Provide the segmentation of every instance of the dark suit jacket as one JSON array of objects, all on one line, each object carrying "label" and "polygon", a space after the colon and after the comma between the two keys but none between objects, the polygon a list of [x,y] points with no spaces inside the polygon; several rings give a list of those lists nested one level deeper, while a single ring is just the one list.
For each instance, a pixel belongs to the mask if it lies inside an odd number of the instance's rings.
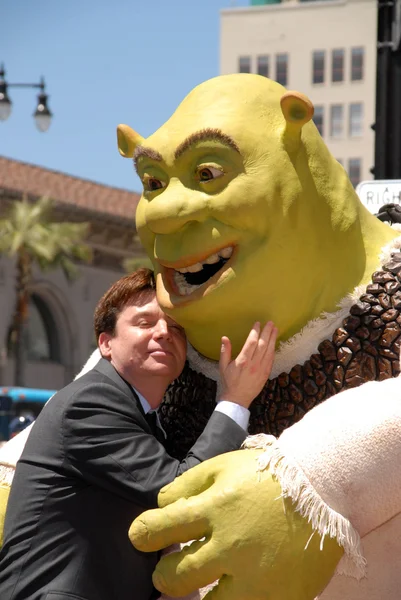
[{"label": "dark suit jacket", "polygon": [[33,427],[15,473],[6,516],[4,544],[0,556],[0,600],[148,600],[154,593],[151,576],[157,561],[157,553],[140,553],[130,543],[127,533],[132,522],[143,510],[157,507],[158,490],[189,468],[213,456],[239,448],[246,434],[233,420],[218,411],[213,414],[202,434],[181,463],[170,456],[152,434],[139,401],[132,389],[118,374],[107,360],[101,359],[95,368],[57,393],[44,408]]}]

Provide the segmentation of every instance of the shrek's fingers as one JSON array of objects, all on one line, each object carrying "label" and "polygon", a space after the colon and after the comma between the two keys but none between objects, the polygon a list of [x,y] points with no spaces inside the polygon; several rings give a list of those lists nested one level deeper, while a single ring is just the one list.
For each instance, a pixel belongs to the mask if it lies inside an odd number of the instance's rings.
[{"label": "shrek's fingers", "polygon": [[216,550],[212,541],[206,540],[193,542],[191,545],[184,547],[180,552],[174,552],[163,557],[157,565],[153,577],[153,582],[156,588],[161,592],[173,597],[180,597],[185,596],[209,584],[211,584],[221,577],[223,573],[222,558]]},{"label": "shrek's fingers", "polygon": [[210,488],[214,483],[217,476],[224,467],[225,461],[222,457],[224,454],[212,458],[197,465],[184,473],[178,477],[170,484],[161,489],[158,496],[158,502],[160,509],[176,501],[181,498],[189,498],[200,494]]},{"label": "shrek's fingers", "polygon": [[[240,586],[238,586],[237,582],[232,576],[224,575],[208,594],[204,596],[203,600],[248,600],[251,596],[248,596]],[[260,598],[252,597],[252,600],[263,600]],[[264,600],[268,597],[267,594],[263,598]]]},{"label": "shrek's fingers", "polygon": [[202,501],[202,495],[188,500],[182,498],[176,502],[162,509],[156,509],[147,511],[141,514],[132,524],[129,531],[129,537],[132,543],[138,550],[146,552],[152,552],[160,550],[176,543],[185,542],[204,537],[208,533],[207,528],[207,520],[203,515],[203,510],[206,503]]}]

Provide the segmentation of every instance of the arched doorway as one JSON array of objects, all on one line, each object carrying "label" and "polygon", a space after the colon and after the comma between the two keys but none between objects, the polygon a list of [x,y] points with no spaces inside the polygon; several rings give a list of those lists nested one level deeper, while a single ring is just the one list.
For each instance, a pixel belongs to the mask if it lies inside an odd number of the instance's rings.
[{"label": "arched doorway", "polygon": [[60,335],[53,315],[46,302],[38,294],[32,294],[29,305],[29,316],[27,325],[24,336],[24,340],[28,361],[50,361],[56,363],[61,363],[60,348]]},{"label": "arched doorway", "polygon": [[[72,380],[77,369],[74,365],[74,350],[73,340],[77,338],[77,329],[74,317],[64,293],[55,285],[45,280],[37,280],[32,284],[28,315],[28,319],[23,336],[25,355],[24,379],[26,387],[49,389],[59,389]],[[11,327],[8,338],[8,364],[6,372],[6,385],[14,385],[14,353],[10,343]]]},{"label": "arched doorway", "polygon": [[[60,346],[59,333],[53,315],[46,302],[37,294],[32,294],[29,301],[28,316],[28,320],[23,333],[23,342],[27,361],[48,361],[60,363]],[[9,356],[14,358],[15,350],[12,344],[11,337],[11,327],[8,336],[8,350]]]}]

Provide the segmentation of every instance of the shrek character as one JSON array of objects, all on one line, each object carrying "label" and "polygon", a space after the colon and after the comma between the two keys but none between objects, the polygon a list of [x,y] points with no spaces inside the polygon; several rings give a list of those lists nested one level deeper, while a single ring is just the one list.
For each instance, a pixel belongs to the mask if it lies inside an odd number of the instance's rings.
[{"label": "shrek character", "polygon": [[[307,98],[259,76],[242,74],[215,78],[194,89],[162,128],[145,140],[125,125],[118,128],[119,149],[122,155],[133,158],[144,189],[137,213],[138,232],[157,273],[158,299],[163,308],[186,328],[192,349],[189,370],[174,387],[164,411],[166,427],[172,432],[173,422],[181,424],[173,450],[180,453],[190,441],[188,431],[196,431],[195,416],[199,418],[200,406],[191,398],[192,410],[180,390],[208,386],[215,377],[212,360],[217,358],[221,335],[227,332],[238,350],[251,321],[273,319],[279,328],[280,343],[274,372],[253,412],[253,432],[281,433],[309,410],[336,393],[374,379],[383,380],[399,374],[401,260],[398,234],[371,215],[361,204],[342,166],[331,156],[312,121],[313,107]],[[389,472],[381,481],[379,498],[386,510],[364,523],[359,514],[367,511],[372,479],[377,479],[389,449],[376,441],[383,435],[399,453],[399,413],[374,410],[365,435],[357,435],[359,423],[376,403],[363,401],[364,387],[322,404],[278,439],[259,442],[265,446],[261,469],[258,452],[253,449],[205,466],[195,480],[184,478],[161,495],[160,502],[169,506],[133,525],[132,540],[141,549],[160,547],[168,543],[203,537],[183,553],[166,557],[155,573],[155,584],[163,591],[177,595],[221,577],[210,598],[239,598],[310,599],[326,587],[343,550],[346,554],[339,564],[340,576],[356,581],[365,575],[365,557],[359,541],[394,517],[400,506],[400,494],[393,494]],[[357,477],[349,465],[358,467],[367,490],[358,506],[351,488]],[[382,589],[383,577],[352,589],[349,599]],[[323,485],[325,467],[339,486],[330,494]],[[341,429],[346,421],[357,439],[353,445],[341,437]],[[366,460],[364,443],[372,439],[373,467]],[[307,461],[317,453],[323,461],[314,472]],[[335,594],[323,597],[341,597],[342,583],[336,583]],[[373,559],[370,573],[384,572]],[[396,437],[385,435],[391,421]],[[380,404],[382,384],[378,384],[376,404]],[[248,554],[255,568],[244,568]],[[394,573],[387,580],[397,583]]]}]

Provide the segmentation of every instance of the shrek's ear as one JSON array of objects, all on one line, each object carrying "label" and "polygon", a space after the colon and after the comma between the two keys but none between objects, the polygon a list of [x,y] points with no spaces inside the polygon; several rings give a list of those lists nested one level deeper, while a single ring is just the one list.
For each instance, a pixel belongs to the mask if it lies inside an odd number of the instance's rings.
[{"label": "shrek's ear", "polygon": [[118,149],[121,155],[126,158],[132,158],[134,154],[135,148],[139,145],[144,141],[144,138],[137,133],[131,128],[127,125],[121,124],[117,126],[117,133]]},{"label": "shrek's ear", "polygon": [[280,101],[282,112],[286,122],[286,126],[284,132],[284,142],[293,150],[298,149],[302,127],[313,118],[314,108],[312,103],[308,97],[301,93],[293,91],[290,91],[283,95]]}]

